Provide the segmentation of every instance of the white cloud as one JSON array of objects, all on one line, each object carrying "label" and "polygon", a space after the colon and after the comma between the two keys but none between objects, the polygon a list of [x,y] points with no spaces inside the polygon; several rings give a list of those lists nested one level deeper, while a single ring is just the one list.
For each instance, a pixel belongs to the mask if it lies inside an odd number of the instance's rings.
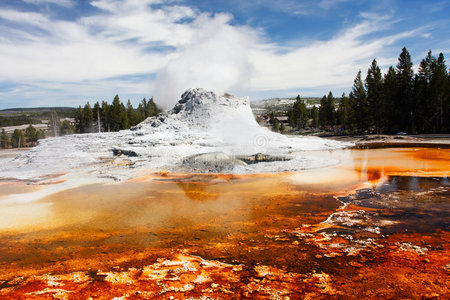
[{"label": "white cloud", "polygon": [[354,0],[321,0],[318,4],[318,6],[324,9],[330,9],[339,5],[343,3],[352,2],[356,1]]},{"label": "white cloud", "polygon": [[[7,21],[0,24],[0,82],[16,82],[24,85],[10,93],[0,90],[0,104],[10,97],[20,98],[20,92],[26,98],[55,99],[55,105],[61,99],[86,99],[89,95],[105,99],[117,93],[128,95],[139,94],[154,95],[165,102],[168,108],[186,88],[199,86],[222,92],[237,92],[242,95],[247,88],[251,92],[268,90],[277,91],[308,88],[316,89],[325,84],[328,88],[350,86],[358,69],[365,70],[373,58],[381,58],[385,63],[391,58],[385,50],[386,46],[419,32],[411,31],[370,39],[371,34],[382,35],[384,29],[392,25],[391,16],[362,14],[364,21],[341,32],[328,41],[315,41],[296,47],[271,44],[264,32],[244,26],[231,25],[232,16],[225,14],[208,15],[192,8],[180,5],[179,1],[161,0],[97,0],[90,3],[100,10],[98,14],[69,21],[54,19],[44,13],[30,12],[0,8],[0,20]],[[133,81],[123,79],[126,75],[159,73],[157,80]],[[57,3],[73,2],[50,0]],[[281,0],[293,4],[291,0]]]},{"label": "white cloud", "polygon": [[51,3],[49,4],[54,4],[66,7],[71,7],[75,5],[75,2],[72,0],[22,0],[27,3],[31,3],[37,5],[42,4],[46,4]]},{"label": "white cloud", "polygon": [[313,41],[308,45],[297,48],[284,49],[276,45],[260,45],[250,53],[251,62],[255,67],[255,71],[251,81],[251,90],[313,89],[326,85],[330,88],[346,87],[350,86],[359,68],[364,72],[373,58],[383,58],[385,48],[402,38],[415,35],[421,29],[388,36],[369,39],[367,37],[384,29],[387,25],[389,17],[380,17],[378,18],[370,18],[352,27],[345,30],[328,41]]},{"label": "white cloud", "polygon": [[[152,9],[147,6],[133,5],[141,1],[129,0],[124,3],[123,9],[119,12],[98,16],[82,18],[74,22],[55,20],[39,13],[13,11],[0,9],[0,18],[17,23],[18,25],[2,28],[2,44],[0,44],[0,62],[2,69],[0,80],[27,82],[46,80],[47,81],[72,82],[87,80],[95,80],[129,74],[142,73],[154,73],[173,57],[171,53],[149,52],[145,50],[155,44],[163,46],[177,46],[188,38],[192,33],[191,25],[176,24],[182,18],[195,16],[191,8],[186,8],[184,15],[181,7],[169,9]],[[100,8],[101,3],[112,4],[119,1],[95,1]]]}]

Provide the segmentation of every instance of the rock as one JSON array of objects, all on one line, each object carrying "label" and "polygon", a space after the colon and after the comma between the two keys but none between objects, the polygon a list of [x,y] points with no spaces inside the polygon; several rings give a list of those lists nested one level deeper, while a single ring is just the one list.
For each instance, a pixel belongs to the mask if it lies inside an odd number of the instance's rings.
[{"label": "rock", "polygon": [[112,151],[114,156],[119,156],[124,155],[130,157],[137,157],[139,156],[135,151],[131,150],[127,150],[123,149],[113,148]]},{"label": "rock", "polygon": [[183,167],[192,170],[199,172],[222,172],[233,168],[238,165],[244,166],[248,164],[240,160],[221,152],[213,152],[211,153],[204,153],[191,156],[184,159],[182,163]]},{"label": "rock", "polygon": [[286,161],[290,160],[290,158],[283,156],[276,156],[268,155],[260,153],[258,153],[254,155],[239,155],[235,156],[235,158],[244,162],[248,164],[251,164],[263,162]]}]

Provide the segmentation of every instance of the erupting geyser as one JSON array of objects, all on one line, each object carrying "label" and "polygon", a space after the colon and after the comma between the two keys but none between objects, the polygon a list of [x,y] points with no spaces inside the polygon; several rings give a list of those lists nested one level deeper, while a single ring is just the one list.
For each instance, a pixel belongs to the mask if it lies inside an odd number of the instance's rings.
[{"label": "erupting geyser", "polygon": [[131,178],[140,175],[144,172],[164,170],[190,172],[206,172],[251,173],[292,171],[329,165],[336,162],[307,155],[303,151],[342,148],[349,144],[313,137],[297,137],[280,135],[258,125],[252,113],[248,99],[240,99],[228,94],[220,95],[196,87],[185,92],[174,108],[167,113],[146,120],[134,128],[115,133],[101,133],[65,136],[43,140],[37,147],[18,157],[12,162],[1,168],[2,177],[25,179],[32,179],[45,175],[78,171],[100,177],[106,177],[118,180]]}]

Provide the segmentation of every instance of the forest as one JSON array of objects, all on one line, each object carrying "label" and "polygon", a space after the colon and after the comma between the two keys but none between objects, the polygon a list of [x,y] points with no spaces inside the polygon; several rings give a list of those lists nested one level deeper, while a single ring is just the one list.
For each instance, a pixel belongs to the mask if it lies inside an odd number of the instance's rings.
[{"label": "forest", "polygon": [[[331,92],[322,98],[319,107],[315,106],[308,109],[299,95],[292,107],[287,113],[289,125],[295,130],[307,128],[319,128],[335,134],[377,134],[381,133],[392,134],[402,132],[410,134],[427,133],[450,133],[450,79],[444,56],[441,52],[436,58],[430,50],[425,58],[421,61],[416,75],[413,70],[413,65],[410,54],[407,49],[403,48],[399,57],[397,67],[390,67],[384,75],[374,58],[363,81],[361,70],[358,72],[354,80],[352,90],[347,97],[344,93],[340,99],[336,99]],[[283,130],[275,115],[271,113],[270,122],[273,130],[278,131]]]},{"label": "forest", "polygon": [[[48,130],[38,130],[31,124],[36,124],[40,123],[43,116],[34,115],[34,122],[24,122],[29,125],[25,130],[15,129],[12,134],[8,134],[3,127],[0,136],[0,148],[4,149],[11,148],[17,148],[35,146],[38,140],[51,136],[58,136],[76,133],[109,132],[127,129],[143,121],[148,117],[155,116],[162,111],[155,103],[151,97],[148,101],[144,98],[135,110],[132,105],[129,99],[126,106],[121,102],[117,94],[111,104],[105,101],[101,103],[96,102],[92,108],[88,101],[83,107],[79,106],[71,116],[75,117],[73,123],[66,119],[62,121],[56,110],[51,110],[44,116],[48,121]],[[12,122],[18,119],[28,121],[32,118],[28,115],[22,114],[18,116],[9,116],[4,118],[6,124],[20,125],[24,123],[17,122],[17,124]]]},{"label": "forest", "polygon": [[83,108],[80,105],[75,112],[75,128],[77,133],[102,132],[107,132],[124,130],[136,125],[144,120],[148,117],[155,116],[159,114],[161,110],[155,103],[151,97],[148,101],[144,98],[135,110],[129,99],[126,106],[121,102],[118,95],[116,95],[113,100],[112,104],[108,104],[105,100],[101,104],[97,101],[92,108],[88,101]]}]

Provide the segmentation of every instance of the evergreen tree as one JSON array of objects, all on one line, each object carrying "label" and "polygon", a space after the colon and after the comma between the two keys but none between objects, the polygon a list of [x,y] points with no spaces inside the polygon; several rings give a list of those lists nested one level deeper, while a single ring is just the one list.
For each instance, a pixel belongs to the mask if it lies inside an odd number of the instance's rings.
[{"label": "evergreen tree", "polygon": [[118,131],[122,129],[122,108],[120,100],[118,95],[116,95],[113,101],[108,113],[110,122],[110,130],[113,131]]},{"label": "evergreen tree", "polygon": [[307,126],[308,118],[308,112],[306,106],[306,105],[299,95],[298,95],[294,104],[293,105],[292,109],[288,111],[288,118],[290,125],[294,128],[304,128]]},{"label": "evergreen tree", "polygon": [[109,111],[110,109],[110,105],[105,101],[102,102],[101,111],[101,123],[103,127],[103,131],[105,132],[109,132],[110,130],[110,121],[109,117],[110,113]]},{"label": "evergreen tree", "polygon": [[414,83],[414,103],[419,113],[417,114],[415,119],[416,123],[416,127],[419,132],[429,133],[433,131],[435,117],[434,112],[435,108],[433,104],[432,95],[430,86],[436,59],[432,54],[431,50],[427,53],[427,57],[422,60],[419,66],[418,73],[415,78]]},{"label": "evergreen tree", "polygon": [[83,122],[84,119],[83,114],[83,110],[80,105],[75,111],[75,116],[76,130],[78,133],[82,133],[86,132],[83,130],[85,130]]},{"label": "evergreen tree", "polygon": [[271,112],[269,116],[270,118],[269,117],[269,122],[272,126],[272,131],[277,132],[279,131],[279,120],[275,117],[274,112]]},{"label": "evergreen tree", "polygon": [[446,91],[447,96],[445,100],[444,107],[444,128],[445,132],[450,133],[450,69],[447,73],[447,93]]},{"label": "evergreen tree", "polygon": [[130,100],[128,100],[127,105],[127,113],[130,126],[134,126],[138,123],[138,119],[137,114],[132,105]]},{"label": "evergreen tree", "polygon": [[311,110],[312,126],[312,127],[317,128],[318,128],[319,124],[319,109],[314,105]]},{"label": "evergreen tree", "polygon": [[122,102],[120,106],[120,128],[119,130],[129,129],[130,127],[129,119],[128,118],[128,114],[126,109]]},{"label": "evergreen tree", "polygon": [[25,130],[25,131],[24,135],[27,141],[33,145],[38,141],[38,133],[35,127],[34,127],[30,124]]},{"label": "evergreen tree", "polygon": [[12,135],[11,139],[11,143],[13,148],[21,148],[25,146],[26,141],[22,130],[16,129],[15,129]]},{"label": "evergreen tree", "polygon": [[[138,106],[136,114],[137,122],[138,123],[139,123],[145,120],[146,116],[145,118],[145,110],[142,103],[141,102]],[[145,101],[145,98],[144,99]]]},{"label": "evergreen tree", "polygon": [[6,149],[9,148],[10,144],[10,140],[8,135],[4,128],[2,128],[2,132],[0,138],[0,146],[2,149]]},{"label": "evergreen tree", "polygon": [[367,92],[367,99],[369,107],[369,120],[370,125],[375,125],[375,133],[380,133],[382,129],[383,125],[383,119],[385,115],[384,108],[383,86],[382,75],[381,71],[377,64],[377,61],[374,59],[369,69],[368,68],[367,76],[365,81]]},{"label": "evergreen tree", "polygon": [[340,124],[344,134],[345,133],[350,129],[350,121],[349,123],[350,117],[350,110],[351,112],[350,102],[349,98],[343,92],[339,106],[337,112],[337,120],[338,124]]},{"label": "evergreen tree", "polygon": [[335,100],[333,95],[331,91],[330,91],[327,97],[327,106],[326,110],[327,118],[329,121],[329,125],[333,126],[334,124],[335,126]]},{"label": "evergreen tree", "polygon": [[330,91],[328,95],[329,96],[323,96],[323,97],[320,102],[319,115],[319,120],[322,127],[331,126],[335,125],[335,100],[331,91]]},{"label": "evergreen tree", "polygon": [[144,119],[147,119],[145,118],[149,117],[147,110],[147,101],[145,97],[144,97],[142,101],[141,102],[141,103],[143,110]]},{"label": "evergreen tree", "polygon": [[404,46],[399,57],[397,67],[397,82],[398,86],[397,100],[394,106],[394,117],[398,122],[399,130],[407,131],[411,133],[415,131],[414,126],[414,118],[415,110],[413,106],[413,77],[414,75],[412,67],[413,65],[410,54]]},{"label": "evergreen tree", "polygon": [[366,92],[363,85],[361,77],[361,71],[359,71],[354,81],[353,87],[350,96],[350,103],[353,108],[352,115],[352,121],[356,126],[359,132],[360,133],[364,133],[369,127],[369,122],[368,118],[369,112],[369,106],[367,101]]},{"label": "evergreen tree", "polygon": [[38,139],[45,139],[46,137],[46,131],[42,129],[41,129],[39,130],[38,131]]},{"label": "evergreen tree", "polygon": [[150,98],[150,99],[148,102],[146,108],[145,106],[146,112],[146,117],[152,117],[158,115],[160,112],[161,114],[161,109],[157,106],[153,99],[154,98]]},{"label": "evergreen tree", "polygon": [[279,129],[280,133],[284,133],[286,129],[286,128],[284,124],[285,123],[281,123],[279,127]]},{"label": "evergreen tree", "polygon": [[447,93],[448,89],[448,77],[447,68],[444,56],[441,52],[437,60],[436,60],[432,69],[433,71],[431,80],[430,87],[432,91],[432,97],[434,101],[436,121],[435,128],[434,132],[444,132],[444,120],[446,112],[448,112],[448,107],[447,103],[448,97]]},{"label": "evergreen tree", "polygon": [[63,135],[73,134],[75,132],[75,128],[68,120],[64,120],[61,124],[60,129],[60,134]]},{"label": "evergreen tree", "polygon": [[323,128],[327,125],[328,121],[326,118],[325,109],[327,100],[326,96],[323,96],[320,101],[319,112],[319,122],[321,127]]},{"label": "evergreen tree", "polygon": [[83,109],[83,121],[82,119],[83,124],[84,132],[93,132],[93,128],[94,114],[89,102],[87,102]]},{"label": "evergreen tree", "polygon": [[97,122],[100,115],[101,115],[100,112],[101,108],[99,102],[97,101],[94,105],[92,109],[93,113],[93,121],[96,122]]},{"label": "evergreen tree", "polygon": [[384,105],[386,114],[384,119],[386,124],[384,125],[386,129],[392,133],[398,129],[397,121],[395,118],[397,114],[395,111],[395,105],[397,98],[397,90],[398,92],[397,83],[397,76],[394,68],[391,66],[388,70],[384,77],[383,84]]}]

